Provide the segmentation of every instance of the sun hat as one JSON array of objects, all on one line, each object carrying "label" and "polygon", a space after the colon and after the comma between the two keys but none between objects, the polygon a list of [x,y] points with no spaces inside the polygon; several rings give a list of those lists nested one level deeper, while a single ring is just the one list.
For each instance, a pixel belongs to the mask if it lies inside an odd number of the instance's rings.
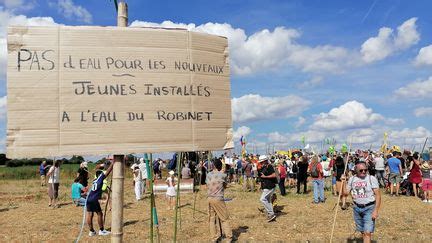
[{"label": "sun hat", "polygon": [[423,162],[421,165],[421,169],[425,170],[429,170],[430,168],[429,163],[427,162]]},{"label": "sun hat", "polygon": [[260,155],[258,161],[258,162],[262,163],[260,162],[268,161],[268,157],[265,155]]},{"label": "sun hat", "polygon": [[169,175],[174,175],[175,173],[172,169],[170,172],[169,170]]}]

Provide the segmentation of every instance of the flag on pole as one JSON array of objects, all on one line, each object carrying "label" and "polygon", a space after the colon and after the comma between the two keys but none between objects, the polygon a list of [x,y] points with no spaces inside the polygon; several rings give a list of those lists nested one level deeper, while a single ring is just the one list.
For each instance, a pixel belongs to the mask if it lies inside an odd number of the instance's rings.
[{"label": "flag on pole", "polygon": [[306,138],[304,134],[301,138],[301,141],[303,145],[304,148],[305,146],[305,144]]}]

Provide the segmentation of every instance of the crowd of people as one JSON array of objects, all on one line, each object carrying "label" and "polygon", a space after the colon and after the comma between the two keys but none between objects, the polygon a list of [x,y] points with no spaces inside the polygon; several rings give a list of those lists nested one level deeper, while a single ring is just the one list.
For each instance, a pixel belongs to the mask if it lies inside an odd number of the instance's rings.
[{"label": "crowd of people", "polygon": [[[259,199],[263,207],[261,211],[266,214],[268,222],[275,221],[277,216],[274,209],[277,187],[281,197],[289,193],[308,194],[308,185],[312,186],[312,204],[321,204],[326,202],[324,190],[339,198],[341,210],[348,210],[347,197],[351,195],[353,203],[354,220],[358,231],[362,233],[366,242],[370,241],[374,228],[374,221],[378,216],[381,200],[380,188],[390,196],[395,197],[402,195],[413,196],[427,203],[432,203],[431,161],[421,157],[419,153],[402,152],[394,151],[386,155],[376,152],[359,150],[352,153],[315,154],[299,150],[289,155],[277,153],[266,155],[251,154],[240,156],[225,154],[218,158],[211,159],[209,155],[194,159],[184,158],[180,160],[175,156],[169,162],[159,159],[147,164],[143,158],[139,159],[131,166],[136,201],[142,200],[148,186],[149,170],[153,170],[154,179],[166,182],[166,197],[169,210],[175,208],[176,185],[179,177],[183,179],[193,178],[194,184],[207,189],[210,221],[210,233],[215,241],[220,236],[216,227],[220,225],[226,238],[230,241],[232,234],[229,224],[228,210],[225,204],[224,191],[228,184],[240,184],[244,192],[262,191]],[[99,227],[98,235],[107,235],[111,233],[104,229],[103,215],[99,200],[109,205],[109,184],[106,178],[111,172],[113,163],[97,165],[94,174],[90,173],[86,162],[81,163],[71,188],[72,202],[77,206],[86,206],[86,217],[90,236],[96,235],[93,225],[93,215],[97,215]],[[41,186],[48,186],[49,207],[56,208],[60,181],[60,168],[61,160],[56,160],[53,166],[47,165],[45,161],[40,165]],[[177,171],[177,160],[181,162],[181,170]],[[167,170],[166,178],[162,177],[162,170]]]},{"label": "crowd of people", "polygon": [[[240,157],[234,155],[233,159],[223,156],[216,160],[203,162],[198,165],[202,167],[200,172],[213,173],[215,167],[219,174],[223,171],[224,176],[220,176],[216,183],[212,180],[206,180],[208,191],[210,213],[210,230],[212,234],[215,222],[224,222],[224,231],[229,230],[226,208],[222,202],[215,204],[215,198],[220,198],[226,185],[230,183],[240,183],[245,191],[256,191],[259,184],[261,191],[260,201],[265,209],[261,211],[266,213],[268,222],[275,221],[276,215],[273,206],[275,199],[275,193],[277,186],[281,196],[285,196],[288,190],[292,189],[298,194],[306,194],[308,182],[312,184],[313,190],[313,204],[325,203],[325,190],[331,190],[332,194],[337,197],[342,210],[348,209],[347,198],[350,194],[353,202],[353,216],[357,231],[362,233],[364,242],[370,242],[375,228],[375,220],[378,216],[381,205],[381,189],[391,197],[397,197],[401,195],[412,196],[420,199],[425,203],[432,203],[431,193],[432,189],[431,181],[432,171],[430,158],[420,158],[419,153],[415,153],[394,151],[386,155],[376,152],[359,150],[352,153],[316,154],[299,151],[289,156],[285,154],[257,155],[251,154]],[[232,236],[231,232],[225,232],[226,239],[230,240]],[[225,165],[223,170],[218,168],[219,163]],[[212,235],[214,240],[222,235]],[[219,217],[216,221],[214,215]],[[205,177],[205,173],[200,176]]]}]

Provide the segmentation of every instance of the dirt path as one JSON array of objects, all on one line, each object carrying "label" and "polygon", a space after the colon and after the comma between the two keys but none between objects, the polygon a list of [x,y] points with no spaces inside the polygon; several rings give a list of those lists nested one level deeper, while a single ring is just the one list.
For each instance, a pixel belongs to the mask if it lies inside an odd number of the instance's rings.
[{"label": "dirt path", "polygon": [[[268,224],[258,209],[262,206],[259,202],[259,193],[243,193],[238,185],[227,188],[226,198],[233,198],[226,203],[231,214],[231,226],[239,240],[252,242],[265,241],[303,241],[320,242],[329,241],[332,221],[334,213],[332,209],[337,199],[326,192],[328,199],[326,203],[317,205],[312,204],[312,194],[302,195],[295,195],[291,189],[286,197],[279,197],[277,204],[281,211],[276,221]],[[71,204],[69,198],[70,192],[69,185],[62,185],[60,189],[62,207],[53,210],[47,206],[47,200],[46,189],[40,187],[37,180],[13,181],[0,181],[0,241],[32,241],[71,242],[77,237],[82,219],[82,208]],[[432,204],[425,204],[413,197],[405,197],[393,198],[383,195],[383,208],[377,223],[376,233],[374,239],[387,242],[394,241],[432,242]],[[182,227],[178,235],[178,240],[186,242],[208,241],[207,209],[205,193],[200,191],[197,200],[195,219],[193,217],[193,194],[182,195],[181,208]],[[125,242],[143,241],[149,238],[149,199],[135,202],[131,182],[126,182],[124,218],[124,238]],[[174,211],[168,209],[163,196],[158,196],[156,202],[158,209],[161,239],[165,241],[171,241],[173,233],[173,221]],[[346,242],[352,235],[354,231],[354,223],[352,219],[352,209],[345,211],[339,211],[338,216],[335,236],[336,242]],[[83,241],[100,241],[109,242],[111,237],[88,237],[88,227],[84,228]],[[110,228],[111,215],[107,214],[106,228]]]}]

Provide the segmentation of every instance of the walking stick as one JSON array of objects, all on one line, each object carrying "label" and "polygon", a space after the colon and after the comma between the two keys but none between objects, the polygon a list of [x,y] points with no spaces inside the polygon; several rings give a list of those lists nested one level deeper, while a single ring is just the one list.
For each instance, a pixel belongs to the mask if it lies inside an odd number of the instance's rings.
[{"label": "walking stick", "polygon": [[426,145],[427,143],[428,137],[426,137],[422,150],[420,155],[422,156],[423,153]]},{"label": "walking stick", "polygon": [[[111,195],[110,190],[111,190],[110,187],[107,187],[108,192],[108,196],[105,206],[103,218],[103,224],[105,225],[106,216],[107,208],[107,207],[109,203],[110,197],[110,193]],[[112,184],[112,179],[111,182]]]},{"label": "walking stick", "polygon": [[176,242],[177,240],[177,234],[178,212],[179,206],[180,188],[180,184],[181,180],[180,175],[181,163],[181,159],[183,155],[183,154],[181,151],[179,154],[178,152],[177,163],[177,172],[178,176],[176,198],[176,202],[174,224],[174,231],[173,242]]},{"label": "walking stick", "polygon": [[[198,174],[195,169],[194,182],[193,181],[194,185],[193,186],[194,190],[194,194],[193,211],[193,217],[195,220],[195,213],[196,205],[196,201],[198,190],[195,185],[196,180],[197,182],[197,176]],[[199,152],[198,157],[198,164],[200,163],[201,159],[201,152]]]},{"label": "walking stick", "polygon": [[[333,238],[335,226],[338,210],[338,206],[341,199],[342,195],[341,196],[344,186],[345,181],[342,181],[342,184],[340,189],[339,192],[338,200],[335,206],[336,208],[334,217],[333,222],[331,234],[330,241],[330,243],[333,242]],[[343,175],[345,176],[348,165],[349,154],[351,150],[351,144],[352,140],[351,139],[348,152],[346,156],[346,162]]]}]

